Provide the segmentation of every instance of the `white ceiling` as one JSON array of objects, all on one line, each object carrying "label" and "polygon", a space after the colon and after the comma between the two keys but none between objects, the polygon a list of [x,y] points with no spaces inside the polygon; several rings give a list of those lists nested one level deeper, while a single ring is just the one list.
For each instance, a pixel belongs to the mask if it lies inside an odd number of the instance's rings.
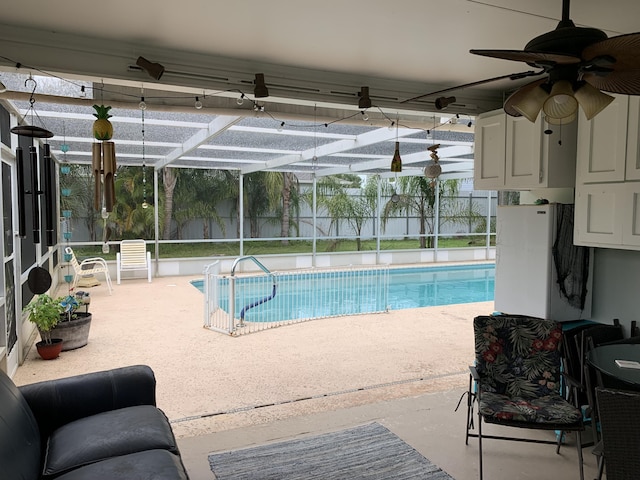
[{"label": "white ceiling", "polygon": [[[53,2],[0,0],[1,22],[5,27],[0,29],[0,51],[2,56],[43,69],[144,81],[150,80],[143,73],[126,71],[139,55],[163,64],[167,70],[197,72],[204,75],[226,71],[229,82],[252,82],[254,73],[264,72],[268,85],[287,82],[330,85],[341,84],[352,89],[345,91],[355,96],[360,86],[370,86],[372,97],[386,94],[396,86],[392,101],[379,99],[377,103],[389,105],[422,93],[530,69],[525,64],[475,56],[468,53],[471,48],[521,49],[532,38],[555,28],[561,14],[561,0],[325,0],[316,2],[296,0],[244,0],[222,1],[200,0],[161,1],[155,0],[113,0],[99,4],[82,0],[57,0]],[[571,17],[577,25],[601,28],[610,36],[639,30],[640,3],[635,0],[573,0]],[[499,97],[514,85],[507,81],[468,90],[467,94],[491,91]],[[208,79],[181,79],[168,73],[161,81],[191,84],[203,88],[219,83]],[[457,91],[455,95],[464,99],[465,91]]]},{"label": "white ceiling", "polygon": [[[139,92],[168,92],[176,98],[158,100],[152,107],[182,110],[193,109],[193,98],[183,94],[203,94],[207,111],[221,115],[246,115],[252,103],[239,107],[235,102],[241,90],[251,99],[254,73],[264,73],[270,96],[257,102],[270,114],[265,120],[286,119],[325,121],[357,114],[358,90],[368,85],[373,103],[371,128],[387,125],[390,118],[400,118],[402,125],[427,129],[456,113],[470,116],[499,107],[509,91],[531,80],[502,81],[450,91],[458,100],[444,112],[436,112],[433,102],[438,95],[404,103],[412,97],[476,81],[531,69],[525,64],[470,55],[470,48],[522,49],[531,38],[554,29],[561,16],[561,0],[326,0],[319,2],[296,0],[241,0],[225,1],[199,0],[164,1],[152,0],[112,0],[102,3],[79,0],[23,0],[19,3],[0,0],[0,70],[27,74],[45,72],[86,79],[105,85],[105,99],[117,109],[123,94],[132,97],[131,105],[137,104]],[[610,36],[639,31],[640,5],[636,0],[574,0],[570,16],[577,25],[601,28]],[[167,70],[159,82],[134,67],[138,55],[163,64]],[[264,163],[263,168],[286,164],[310,155],[309,145],[305,150],[296,150]],[[184,144],[177,141],[162,158],[166,157]],[[390,142],[389,134],[379,133],[380,138]],[[206,129],[210,119],[203,119],[202,127]],[[313,134],[313,144],[317,145],[318,134]]]}]

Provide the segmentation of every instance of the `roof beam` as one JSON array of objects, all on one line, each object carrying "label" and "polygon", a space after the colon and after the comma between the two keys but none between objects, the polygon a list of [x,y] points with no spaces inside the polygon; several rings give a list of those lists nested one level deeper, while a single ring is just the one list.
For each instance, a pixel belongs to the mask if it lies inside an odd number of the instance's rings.
[{"label": "roof beam", "polygon": [[217,116],[214,120],[209,123],[206,129],[202,129],[188,139],[180,146],[173,150],[162,159],[154,164],[154,169],[159,170],[199,147],[200,145],[221,134],[232,126],[239,122],[244,117],[236,116]]},{"label": "roof beam", "polygon": [[417,130],[404,128],[396,129],[391,129],[384,127],[361,134],[356,136],[352,139],[345,139],[308,149],[296,154],[286,155],[269,160],[265,162],[259,162],[242,170],[243,174],[276,168],[295,163],[312,159],[314,156],[319,157],[326,156],[391,140],[400,137],[415,134]]},{"label": "roof beam", "polygon": [[[392,155],[390,153],[389,158],[385,158],[380,160],[375,160],[371,162],[362,162],[345,166],[338,167],[321,170],[316,173],[317,176],[324,176],[357,172],[389,167]],[[453,158],[465,155],[469,155],[473,153],[473,147],[461,146],[454,146],[438,149],[438,155],[440,160],[447,158]],[[425,156],[427,152],[418,152],[402,157],[402,163],[405,165],[422,162],[426,160]]]}]

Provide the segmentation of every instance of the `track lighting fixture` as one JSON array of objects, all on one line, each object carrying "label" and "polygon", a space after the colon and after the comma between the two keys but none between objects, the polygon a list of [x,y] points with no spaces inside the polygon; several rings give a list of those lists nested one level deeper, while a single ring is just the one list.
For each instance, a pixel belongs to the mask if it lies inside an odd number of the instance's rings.
[{"label": "track lighting fixture", "polygon": [[358,107],[360,109],[365,109],[369,108],[373,105],[369,96],[369,87],[363,86],[358,94],[359,98]]},{"label": "track lighting fixture", "polygon": [[136,65],[140,67],[147,72],[149,76],[155,80],[159,80],[162,76],[165,70],[165,67],[159,63],[155,63],[148,60],[141,56],[136,60]]},{"label": "track lighting fixture", "polygon": [[255,78],[254,83],[255,84],[254,91],[254,98],[264,98],[269,96],[268,89],[265,84],[264,74],[260,73],[255,74]]},{"label": "track lighting fixture", "polygon": [[456,101],[456,97],[452,96],[450,97],[438,97],[435,101],[435,106],[438,110],[442,110],[446,108],[447,106]]}]

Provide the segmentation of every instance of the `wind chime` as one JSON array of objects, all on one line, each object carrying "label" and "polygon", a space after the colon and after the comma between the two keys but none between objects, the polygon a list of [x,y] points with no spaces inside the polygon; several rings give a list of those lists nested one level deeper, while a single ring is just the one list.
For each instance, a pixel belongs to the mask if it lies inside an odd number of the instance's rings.
[{"label": "wind chime", "polygon": [[[54,176],[53,161],[51,157],[50,144],[44,143],[42,147],[43,166],[44,170],[44,190],[40,189],[38,178],[38,148],[32,144],[27,148],[30,162],[30,189],[25,189],[25,161],[23,147],[19,145],[16,149],[16,159],[19,188],[18,199],[19,220],[18,225],[19,236],[24,239],[26,235],[25,195],[31,195],[32,213],[33,240],[36,244],[40,243],[40,219],[39,196],[44,194],[45,210],[45,220],[46,242],[47,246],[55,246],[54,229]],[[34,116],[42,122],[35,112],[34,106],[35,102],[34,94],[37,87],[36,81],[30,76],[25,82],[25,87],[32,83],[32,89],[29,101],[29,108],[23,117],[10,131],[20,137],[37,138],[50,138],[54,136],[52,132],[44,128],[34,125]],[[31,125],[25,125],[24,121],[29,113],[31,114]]]},{"label": "wind chime", "polygon": [[141,112],[141,128],[142,150],[142,171],[143,193],[143,201],[141,205],[143,209],[147,209],[149,205],[147,202],[146,189],[146,166],[145,143],[145,120],[144,113],[146,109],[146,104],[143,97],[141,97],[141,101],[139,105]]},{"label": "wind chime", "polygon": [[92,166],[94,177],[94,209],[108,214],[113,211],[113,207],[115,203],[115,187],[114,182],[115,178],[116,166],[115,143],[110,141],[113,135],[113,126],[108,119],[112,116],[109,114],[110,106],[98,105],[94,105],[96,119],[93,124],[93,134],[95,139],[99,141],[92,144]]}]

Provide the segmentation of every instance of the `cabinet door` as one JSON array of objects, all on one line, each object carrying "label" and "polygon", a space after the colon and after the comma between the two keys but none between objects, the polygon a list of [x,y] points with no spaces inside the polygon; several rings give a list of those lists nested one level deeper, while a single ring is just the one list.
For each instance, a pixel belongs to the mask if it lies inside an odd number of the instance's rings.
[{"label": "cabinet door", "polygon": [[576,193],[574,236],[575,243],[579,245],[607,246],[619,246],[622,242],[623,221],[625,214],[624,204],[626,200],[624,189],[625,183],[616,184],[599,184],[578,186]]},{"label": "cabinet door", "polygon": [[474,188],[478,190],[493,190],[502,189],[504,185],[505,165],[505,120],[506,115],[503,110],[487,113],[489,114],[480,115],[477,119],[475,130],[474,167]]},{"label": "cabinet door", "polygon": [[583,183],[623,181],[625,177],[628,102],[628,96],[616,95],[614,101],[606,108],[588,122],[580,111],[579,115],[578,136],[578,182]]},{"label": "cabinet door", "polygon": [[539,115],[538,119],[534,124],[524,117],[506,117],[506,153],[505,186],[514,189],[522,188],[523,189],[541,187],[544,179],[542,160],[543,156],[542,147],[542,115]]},{"label": "cabinet door", "polygon": [[640,182],[628,182],[624,184],[623,196],[624,216],[622,229],[623,235],[622,242],[624,246],[636,247],[640,246]]},{"label": "cabinet door", "polygon": [[626,180],[640,180],[640,97],[633,96],[629,98],[628,124],[627,133],[626,171]]}]

